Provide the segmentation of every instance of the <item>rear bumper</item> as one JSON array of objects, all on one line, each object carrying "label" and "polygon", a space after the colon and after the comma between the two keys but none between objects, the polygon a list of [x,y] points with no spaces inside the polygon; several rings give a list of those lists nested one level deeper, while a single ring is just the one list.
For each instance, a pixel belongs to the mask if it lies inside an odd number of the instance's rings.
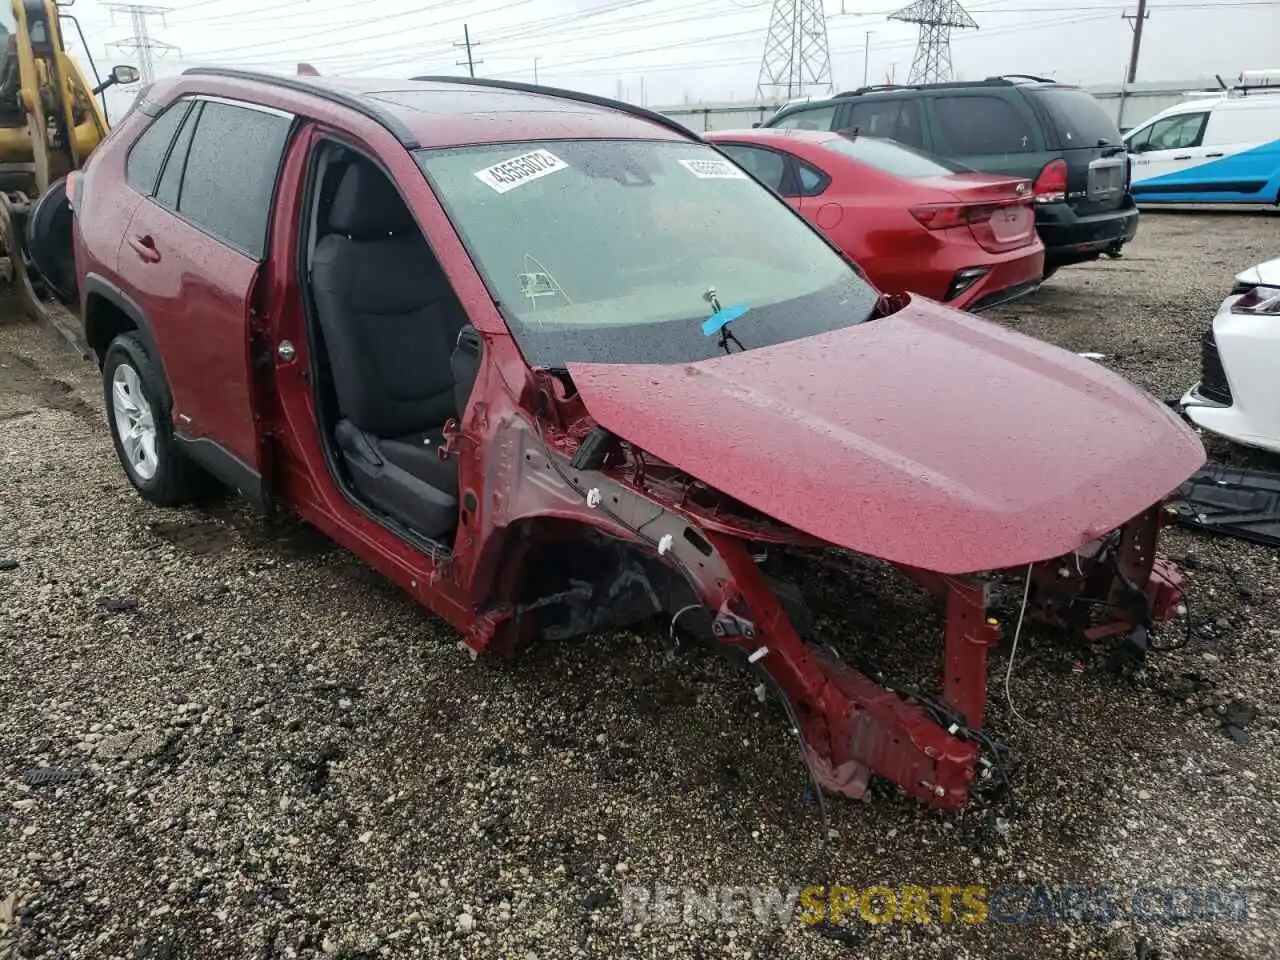
[{"label": "rear bumper", "polygon": [[962,310],[974,312],[1006,303],[1031,293],[1038,289],[1043,278],[1045,255],[1040,245],[1025,247],[1023,252],[999,255],[1005,258],[994,262],[972,264],[972,266],[990,266],[990,271],[982,279],[952,301],[947,301],[947,305]]},{"label": "rear bumper", "polygon": [[1069,204],[1048,204],[1037,209],[1037,229],[1046,249],[1046,265],[1059,266],[1094,259],[1105,251],[1118,248],[1135,237],[1138,229],[1139,212],[1131,197],[1120,209],[1084,216],[1077,215]]}]

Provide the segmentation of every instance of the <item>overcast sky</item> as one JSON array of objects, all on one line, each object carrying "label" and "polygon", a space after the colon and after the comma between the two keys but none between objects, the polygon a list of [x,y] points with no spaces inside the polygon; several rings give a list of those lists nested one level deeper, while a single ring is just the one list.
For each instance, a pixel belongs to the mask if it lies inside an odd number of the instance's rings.
[{"label": "overcast sky", "polygon": [[[195,64],[217,64],[292,73],[299,59],[311,62],[324,74],[403,78],[424,73],[459,73],[464,23],[473,40],[477,75],[533,81],[536,69],[539,81],[661,106],[689,101],[753,100],[771,11],[768,0],[398,0],[358,4],[343,0],[173,0],[166,14],[148,17],[152,37],[178,48],[156,58],[157,76]],[[952,55],[958,79],[1017,72],[1047,75],[1070,82],[1115,83],[1123,77],[1132,31],[1122,15],[1135,9],[1121,0],[972,0],[967,7],[980,29],[953,32]],[[1191,80],[1280,65],[1280,0],[1150,0],[1138,80]],[[832,66],[837,89],[861,85],[867,31],[871,31],[868,75],[873,83],[907,79],[916,39],[916,27],[886,20],[893,7],[865,0],[825,1]],[[137,63],[137,55],[107,45],[132,34],[128,13],[112,12],[103,0],[77,0],[74,8],[100,70],[114,63]],[[74,29],[68,27],[67,40],[83,55]],[[112,101],[117,110],[133,98],[123,92]]]}]

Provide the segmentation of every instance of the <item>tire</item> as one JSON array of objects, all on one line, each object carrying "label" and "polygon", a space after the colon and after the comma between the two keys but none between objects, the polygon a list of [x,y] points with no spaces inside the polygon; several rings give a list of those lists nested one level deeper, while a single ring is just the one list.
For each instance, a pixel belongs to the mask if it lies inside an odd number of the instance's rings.
[{"label": "tire", "polygon": [[161,506],[175,506],[189,503],[198,498],[204,487],[200,469],[181,453],[173,436],[172,423],[161,376],[140,339],[130,332],[116,337],[105,352],[102,373],[107,420],[116,452],[127,478],[145,500]]}]

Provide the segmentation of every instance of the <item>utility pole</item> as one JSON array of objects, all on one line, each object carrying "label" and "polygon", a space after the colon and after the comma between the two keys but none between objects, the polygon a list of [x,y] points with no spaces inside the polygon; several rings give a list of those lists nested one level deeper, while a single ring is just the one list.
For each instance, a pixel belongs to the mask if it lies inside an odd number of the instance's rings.
[{"label": "utility pole", "polygon": [[539,84],[538,63],[539,58],[535,56],[533,59],[533,68],[535,86]]},{"label": "utility pole", "polygon": [[1127,75],[1127,85],[1135,82],[1140,50],[1144,22],[1149,16],[1146,7],[1146,0],[1138,0],[1137,12],[1136,16],[1130,16],[1122,13],[1122,18],[1131,21],[1130,25],[1133,32],[1130,57]]},{"label": "utility pole", "polygon": [[481,60],[474,60],[472,51],[474,46],[478,46],[478,43],[474,44],[470,41],[468,25],[464,23],[464,41],[461,43],[454,43],[454,47],[465,47],[466,53],[466,61],[459,60],[455,63],[460,66],[465,64],[468,68],[469,76],[475,78],[475,65],[484,62]]},{"label": "utility pole", "polygon": [[136,4],[113,3],[106,6],[111,11],[113,19],[117,12],[128,13],[133,31],[132,36],[109,44],[124,52],[136,53],[139,61],[138,65],[141,83],[148,84],[155,80],[154,61],[157,55],[161,57],[170,52],[180,52],[178,47],[153,38],[149,35],[148,16],[159,16],[162,21],[169,8]]},{"label": "utility pole", "polygon": [[864,72],[863,85],[865,88],[868,84],[869,74],[869,48],[870,38],[873,31],[866,31],[864,43]]}]

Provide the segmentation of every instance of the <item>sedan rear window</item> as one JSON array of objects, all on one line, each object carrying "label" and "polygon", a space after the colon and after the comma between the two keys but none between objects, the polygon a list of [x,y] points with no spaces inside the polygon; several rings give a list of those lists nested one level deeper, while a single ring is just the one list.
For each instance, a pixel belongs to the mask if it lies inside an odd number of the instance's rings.
[{"label": "sedan rear window", "polygon": [[724,354],[715,325],[706,333],[702,324],[715,312],[736,316],[731,332],[749,350],[857,324],[868,318],[879,296],[829,244],[772,192],[714,149],[692,141],[528,141],[420,151],[416,155],[531,366],[562,367],[571,362],[659,363],[690,362]]},{"label": "sedan rear window", "polygon": [[894,176],[906,179],[916,179],[948,175],[970,170],[962,165],[921,152],[892,141],[872,137],[858,136],[850,138],[839,138],[823,143],[826,148]]},{"label": "sedan rear window", "polygon": [[1119,131],[1115,123],[1095,98],[1084,90],[1073,88],[1054,88],[1050,87],[1028,91],[1049,114],[1057,131],[1060,144],[1063,148],[1112,146],[1121,144]]}]

